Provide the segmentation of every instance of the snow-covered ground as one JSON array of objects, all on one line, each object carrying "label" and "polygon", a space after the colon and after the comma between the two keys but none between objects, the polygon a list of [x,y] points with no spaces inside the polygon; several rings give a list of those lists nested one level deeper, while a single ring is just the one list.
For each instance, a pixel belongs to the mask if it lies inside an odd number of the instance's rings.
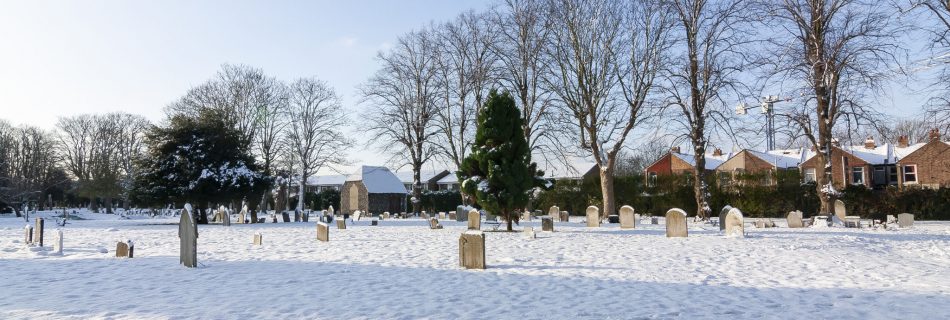
[{"label": "snow-covered ground", "polygon": [[[346,230],[331,229],[329,243],[315,241],[315,222],[241,225],[200,225],[198,244],[199,268],[189,269],[178,265],[177,218],[123,220],[114,216],[85,213],[87,220],[73,221],[64,228],[65,248],[62,256],[24,246],[23,219],[0,215],[0,319],[74,318],[161,319],[201,318],[208,319],[625,319],[772,318],[799,319],[950,319],[950,222],[917,222],[913,229],[893,231],[831,228],[817,229],[755,229],[747,219],[747,238],[721,237],[717,227],[690,227],[690,238],[665,238],[663,225],[640,225],[636,230],[620,230],[616,224],[589,229],[578,223],[556,223],[556,233],[538,232],[538,239],[528,240],[520,233],[487,233],[487,270],[462,270],[458,265],[458,239],[465,223],[443,222],[445,230],[429,230],[424,220],[388,220],[373,228],[366,220],[350,224]],[[135,259],[114,259],[115,242],[130,239],[135,242]],[[47,220],[46,248],[51,248],[56,225]],[[254,233],[263,233],[264,246],[252,246]],[[525,224],[540,229],[538,220]]]}]

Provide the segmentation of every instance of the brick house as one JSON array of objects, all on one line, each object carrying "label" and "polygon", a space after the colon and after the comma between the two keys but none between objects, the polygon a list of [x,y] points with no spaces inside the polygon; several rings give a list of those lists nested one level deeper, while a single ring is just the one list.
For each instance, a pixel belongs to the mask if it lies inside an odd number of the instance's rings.
[{"label": "brick house", "polygon": [[744,149],[726,160],[716,168],[716,171],[721,183],[725,185],[737,179],[739,175],[748,174],[762,174],[761,185],[772,185],[776,183],[775,174],[780,171],[797,170],[807,154],[803,149],[773,150],[763,152],[746,149]]},{"label": "brick house", "polygon": [[950,144],[941,140],[938,129],[934,129],[930,131],[928,142],[908,145],[906,136],[899,137],[897,156],[897,164],[900,173],[898,177],[901,187],[907,187],[918,186],[926,188],[937,188],[950,185]]},{"label": "brick house", "polygon": [[[420,180],[422,191],[432,191],[439,190],[438,181],[450,175],[454,175],[454,172],[447,170],[420,170]],[[412,171],[404,171],[402,172],[394,172],[395,176],[403,183],[407,191],[411,192],[414,179],[414,175]]]},{"label": "brick house", "polygon": [[402,182],[386,167],[366,166],[361,166],[357,171],[347,177],[341,191],[341,213],[352,213],[357,210],[377,214],[383,212],[406,212],[406,206],[407,192]]},{"label": "brick house", "polygon": [[[889,185],[897,185],[898,181],[894,149],[891,145],[885,144],[879,147],[870,136],[862,146],[832,146],[831,159],[833,184],[836,189],[842,189],[847,185],[862,185],[868,188],[881,189]],[[819,164],[814,149],[800,166],[804,182],[816,181],[816,171],[824,168],[823,164]]]},{"label": "brick house", "polygon": [[[692,154],[681,153],[679,147],[673,147],[670,151],[650,165],[644,171],[645,177],[648,184],[654,183],[658,176],[692,174],[693,168],[695,163]],[[706,153],[706,163],[705,165],[707,173],[711,173],[725,161],[731,157],[732,153],[723,154],[721,150],[717,148],[711,153]]]}]

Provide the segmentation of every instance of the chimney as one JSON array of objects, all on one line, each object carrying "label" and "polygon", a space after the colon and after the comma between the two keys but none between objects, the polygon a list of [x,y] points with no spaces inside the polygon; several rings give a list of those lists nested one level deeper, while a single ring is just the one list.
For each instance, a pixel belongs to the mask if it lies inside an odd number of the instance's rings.
[{"label": "chimney", "polygon": [[720,148],[716,148],[713,153],[713,156],[722,156],[722,150]]},{"label": "chimney", "polygon": [[873,137],[870,136],[865,140],[864,145],[865,149],[875,149],[876,147],[875,141],[874,141]]},{"label": "chimney", "polygon": [[674,146],[676,147],[672,147],[671,150],[672,153],[680,153],[680,147],[678,146]]},{"label": "chimney", "polygon": [[938,141],[940,140],[940,136],[939,129],[935,128],[933,129],[931,129],[929,133],[929,140],[932,141]]},{"label": "chimney", "polygon": [[901,148],[905,148],[909,147],[909,139],[907,135],[902,135],[898,137],[898,147]]}]

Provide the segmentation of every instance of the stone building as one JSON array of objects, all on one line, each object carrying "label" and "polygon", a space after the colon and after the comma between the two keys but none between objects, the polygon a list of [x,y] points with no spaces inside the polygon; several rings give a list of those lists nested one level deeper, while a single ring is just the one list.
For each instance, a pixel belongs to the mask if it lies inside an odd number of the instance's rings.
[{"label": "stone building", "polygon": [[386,212],[406,212],[407,192],[401,181],[386,167],[368,166],[361,166],[357,171],[347,177],[341,191],[341,213],[352,213],[358,210],[375,214]]}]

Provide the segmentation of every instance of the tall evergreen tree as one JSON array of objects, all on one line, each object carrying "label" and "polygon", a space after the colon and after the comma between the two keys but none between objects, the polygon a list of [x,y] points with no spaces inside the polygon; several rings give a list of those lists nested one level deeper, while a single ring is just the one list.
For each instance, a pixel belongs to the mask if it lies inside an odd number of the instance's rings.
[{"label": "tall evergreen tree", "polygon": [[259,197],[268,187],[269,181],[259,172],[253,156],[250,151],[250,141],[222,117],[211,111],[203,111],[197,117],[178,115],[171,117],[168,127],[154,127],[147,136],[148,154],[142,161],[142,173],[135,182],[134,195],[141,201],[154,204],[193,202],[200,211],[197,215],[198,223],[207,223],[206,207],[210,204],[223,204],[242,199]]},{"label": "tall evergreen tree", "polygon": [[478,114],[475,140],[470,153],[462,162],[458,175],[462,185],[463,192],[474,197],[480,206],[503,217],[507,223],[507,230],[512,232],[512,221],[517,221],[520,216],[514,213],[528,204],[530,191],[535,188],[545,186],[542,171],[537,170],[537,164],[532,162],[530,149],[523,132],[524,120],[512,97],[506,92],[499,94],[492,89],[484,106]]}]

